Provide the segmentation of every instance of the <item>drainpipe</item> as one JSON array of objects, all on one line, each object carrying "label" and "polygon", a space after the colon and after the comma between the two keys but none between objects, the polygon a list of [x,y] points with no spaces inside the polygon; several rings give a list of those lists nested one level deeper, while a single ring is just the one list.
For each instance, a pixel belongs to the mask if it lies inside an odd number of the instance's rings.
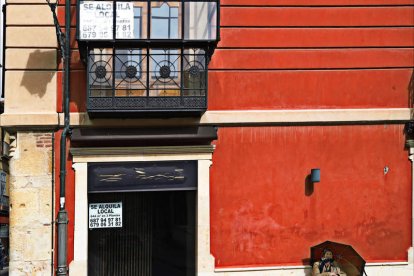
[{"label": "drainpipe", "polygon": [[65,7],[65,34],[63,35],[56,13],[57,2],[53,4],[50,3],[50,0],[46,0],[51,8],[56,29],[56,33],[64,65],[64,74],[63,83],[64,89],[63,102],[64,124],[60,142],[60,189],[59,210],[57,218],[57,268],[56,275],[68,275],[67,256],[67,234],[68,216],[65,207],[66,174],[66,157],[67,139],[70,134],[69,104],[70,78],[70,25],[71,11],[70,0],[66,0]]},{"label": "drainpipe", "polygon": [[60,205],[57,222],[58,228],[58,260],[57,275],[67,275],[68,270],[67,263],[67,234],[68,216],[65,207],[66,176],[66,158],[67,136],[70,132],[69,107],[70,77],[70,31],[71,13],[70,0],[66,0],[65,11],[65,40],[64,51],[62,54],[64,57],[64,100],[63,104],[64,120],[64,126],[61,137],[60,144]]}]

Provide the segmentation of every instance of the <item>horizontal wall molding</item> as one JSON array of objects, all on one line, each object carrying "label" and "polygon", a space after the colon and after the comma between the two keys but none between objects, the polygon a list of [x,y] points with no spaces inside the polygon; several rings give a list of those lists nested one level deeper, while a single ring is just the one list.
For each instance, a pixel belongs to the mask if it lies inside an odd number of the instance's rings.
[{"label": "horizontal wall molding", "polygon": [[[301,275],[308,275],[312,268],[308,265],[299,265],[297,266],[282,266],[260,267],[253,267],[231,268],[215,268],[215,275],[237,276],[238,275],[260,276],[264,274],[270,276],[294,275],[292,276]],[[413,265],[409,262],[382,262],[380,263],[366,263],[365,269],[368,275],[402,275],[412,275],[413,269]]]},{"label": "horizontal wall molding", "polygon": [[[200,118],[178,118],[156,119],[90,119],[87,113],[70,113],[70,121],[72,127],[107,127],[114,126],[118,127],[139,126],[153,126],[214,125],[221,126],[244,125],[292,125],[313,124],[317,125],[324,124],[360,124],[391,123],[403,123],[409,121],[412,117],[412,109],[406,108],[385,108],[383,109],[325,109],[291,110],[245,110],[223,111],[208,111]],[[0,116],[0,126],[10,128],[55,127],[63,125],[63,113],[47,113],[15,114],[5,113]]]},{"label": "horizontal wall molding", "polygon": [[254,271],[258,271],[279,270],[310,270],[312,266],[306,265],[299,265],[295,266],[266,266],[260,267],[262,266],[256,267],[241,267],[221,268],[216,268],[215,271],[216,273],[229,272],[239,272]]},{"label": "horizontal wall molding", "polygon": [[54,129],[59,126],[59,113],[41,113],[19,114],[15,114],[5,113],[0,116],[0,127],[11,128],[11,129],[16,128],[27,128],[25,129],[37,128]]},{"label": "horizontal wall molding", "polygon": [[[384,108],[382,109],[336,109],[280,110],[245,110],[223,111],[208,111],[200,118],[180,118],[158,119],[90,119],[87,113],[71,113],[70,120],[72,126],[87,127],[102,127],[115,126],[119,127],[136,126],[195,125],[262,125],[276,125],[325,124],[336,124],[381,123],[403,123],[411,119],[412,110],[408,108]],[[61,114],[60,122],[63,122],[63,114]]]},{"label": "horizontal wall molding", "polygon": [[[216,267],[215,272],[228,272],[249,271],[256,271],[277,270],[296,270],[301,269],[310,270],[312,266],[306,265],[298,265],[296,266],[275,266],[253,267],[244,267],[236,268],[238,267],[230,268],[217,268]],[[381,262],[377,263],[366,263],[365,267],[373,267],[392,266],[406,266],[410,264],[409,262]]]},{"label": "horizontal wall molding", "polygon": [[338,109],[294,110],[280,110],[258,111],[254,110],[248,111],[214,111],[208,112],[201,118],[201,123],[212,124],[227,124],[238,123],[242,124],[247,123],[263,124],[270,123],[281,124],[290,123],[348,123],[369,122],[406,121],[410,120],[411,112],[409,108],[395,108],[391,109]]},{"label": "horizontal wall molding", "polygon": [[187,153],[196,154],[196,153],[203,154],[209,154],[213,153],[215,146],[212,145],[199,146],[170,146],[148,147],[111,147],[97,148],[83,147],[77,148],[72,146],[70,150],[73,156],[103,156],[114,155],[118,156],[127,155],[127,156],[145,154],[149,155],[154,154],[189,154]]},{"label": "horizontal wall molding", "polygon": [[[109,162],[111,163],[116,162],[135,162],[158,161],[173,161],[196,160],[212,160],[212,153],[190,153],[192,152],[184,153],[178,153],[174,154],[170,153],[155,154],[149,153],[140,153],[133,156],[126,154],[105,154],[101,154],[81,155],[83,156],[77,155],[77,151],[71,151],[73,158],[73,162],[76,163],[102,162],[100,163]],[[110,159],[107,157],[110,156]]]}]

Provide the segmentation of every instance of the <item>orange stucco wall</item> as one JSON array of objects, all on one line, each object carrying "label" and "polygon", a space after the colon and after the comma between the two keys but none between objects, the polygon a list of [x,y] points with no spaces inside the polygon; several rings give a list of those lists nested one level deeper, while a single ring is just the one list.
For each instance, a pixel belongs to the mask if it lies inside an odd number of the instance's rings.
[{"label": "orange stucco wall", "polygon": [[[329,1],[325,0],[309,1],[299,0],[295,1],[223,0],[221,4],[221,40],[212,58],[209,68],[209,110],[268,109],[363,108],[404,108],[412,104],[409,97],[414,64],[414,2],[410,0],[393,1],[387,0],[354,1],[346,0]],[[85,112],[86,90],[86,78],[85,65],[81,62],[75,38],[76,17],[74,12],[70,23],[73,26],[71,44],[73,48],[71,64],[72,73],[71,110],[75,112]],[[60,20],[64,25],[63,6],[59,10]]]},{"label": "orange stucco wall", "polygon": [[[348,126],[250,127],[220,128],[211,171],[211,249],[218,267],[293,264],[308,263],[309,247],[329,239],[350,244],[368,261],[398,261],[407,260],[407,251],[411,242],[411,187],[410,164],[404,145],[403,125],[377,125],[373,126]],[[321,182],[313,185],[305,184],[305,179],[312,168],[321,168]],[[388,174],[384,174],[384,166],[389,168]]]}]

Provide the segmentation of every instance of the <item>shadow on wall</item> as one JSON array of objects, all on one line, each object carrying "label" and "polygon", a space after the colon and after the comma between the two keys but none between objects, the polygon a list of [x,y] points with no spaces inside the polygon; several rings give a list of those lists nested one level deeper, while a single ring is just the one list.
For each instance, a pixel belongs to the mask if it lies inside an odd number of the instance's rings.
[{"label": "shadow on wall", "polygon": [[311,176],[312,175],[308,174],[305,179],[305,195],[307,196],[311,196],[313,194],[314,190],[314,184],[315,183],[311,182]]},{"label": "shadow on wall", "polygon": [[52,68],[48,63],[53,61],[56,65],[56,60],[51,59],[51,57],[55,57],[56,50],[44,51],[37,50],[30,54],[26,65],[26,69],[30,70],[31,69],[35,70],[38,69],[50,68],[51,71],[25,71],[21,82],[21,86],[25,87],[32,95],[36,95],[42,98],[45,94],[47,90],[47,86],[51,81],[54,77],[56,68]]}]

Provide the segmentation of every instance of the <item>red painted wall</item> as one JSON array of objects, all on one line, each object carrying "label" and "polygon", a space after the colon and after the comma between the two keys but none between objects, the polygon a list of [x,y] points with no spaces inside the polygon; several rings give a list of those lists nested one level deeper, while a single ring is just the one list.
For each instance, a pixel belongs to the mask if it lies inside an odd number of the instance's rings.
[{"label": "red painted wall", "polygon": [[[403,125],[380,126],[248,127],[220,128],[211,173],[211,248],[217,267],[296,264],[307,263],[310,246],[329,239],[352,244],[367,261],[405,261],[411,237],[411,190],[410,163],[404,147]],[[411,106],[411,100],[414,59],[414,0],[221,0],[222,38],[210,64],[209,79],[209,110],[350,108],[394,108]],[[84,66],[80,60],[73,27],[72,34],[71,112],[85,112],[86,92],[86,74]],[[73,257],[73,237],[74,179],[69,158],[68,167],[69,255],[69,264]],[[315,166],[321,168],[322,181],[312,188],[305,185],[305,178]],[[57,134],[56,139],[56,186],[58,186],[59,163]],[[60,20],[63,24],[63,8],[59,8]],[[385,176],[383,170],[386,165],[391,169]],[[70,25],[75,26],[77,18],[73,16]]]},{"label": "red painted wall", "polygon": [[348,0],[328,1],[324,0],[308,1],[298,0],[290,1],[262,0],[221,0],[221,40],[210,65],[209,82],[209,110],[267,109],[364,108],[394,108],[410,106],[410,82],[413,77],[414,55],[414,2],[410,0],[395,1],[387,0],[354,1]]},{"label": "red painted wall", "polygon": [[[341,0],[329,1],[325,0],[309,1],[299,0],[291,1],[261,0],[221,0],[221,41],[211,61],[209,75],[209,110],[272,109],[358,108],[403,108],[409,106],[409,83],[413,76],[414,58],[414,0],[371,0],[367,1]],[[80,60],[75,37],[75,28],[72,28],[72,75],[71,112],[85,112],[86,92],[85,66]],[[59,20],[64,24],[64,9],[59,7]],[[76,17],[74,12],[70,24],[76,27]]]},{"label": "red painted wall", "polygon": [[328,70],[292,70],[272,71],[268,70],[242,71],[214,71],[209,74],[209,110],[273,109],[336,108],[397,108],[409,106],[409,85],[413,70],[409,69],[373,70]]},{"label": "red painted wall", "polygon": [[[327,239],[350,244],[368,261],[407,261],[407,251],[411,242],[411,190],[410,163],[404,144],[403,125],[378,125],[374,126],[347,126],[251,127],[220,128],[211,171],[211,249],[218,267],[241,266],[302,264],[308,261],[310,247]],[[321,182],[314,184],[313,189],[305,184],[305,179],[312,168],[321,168]],[[390,172],[384,174],[386,165]]]}]

